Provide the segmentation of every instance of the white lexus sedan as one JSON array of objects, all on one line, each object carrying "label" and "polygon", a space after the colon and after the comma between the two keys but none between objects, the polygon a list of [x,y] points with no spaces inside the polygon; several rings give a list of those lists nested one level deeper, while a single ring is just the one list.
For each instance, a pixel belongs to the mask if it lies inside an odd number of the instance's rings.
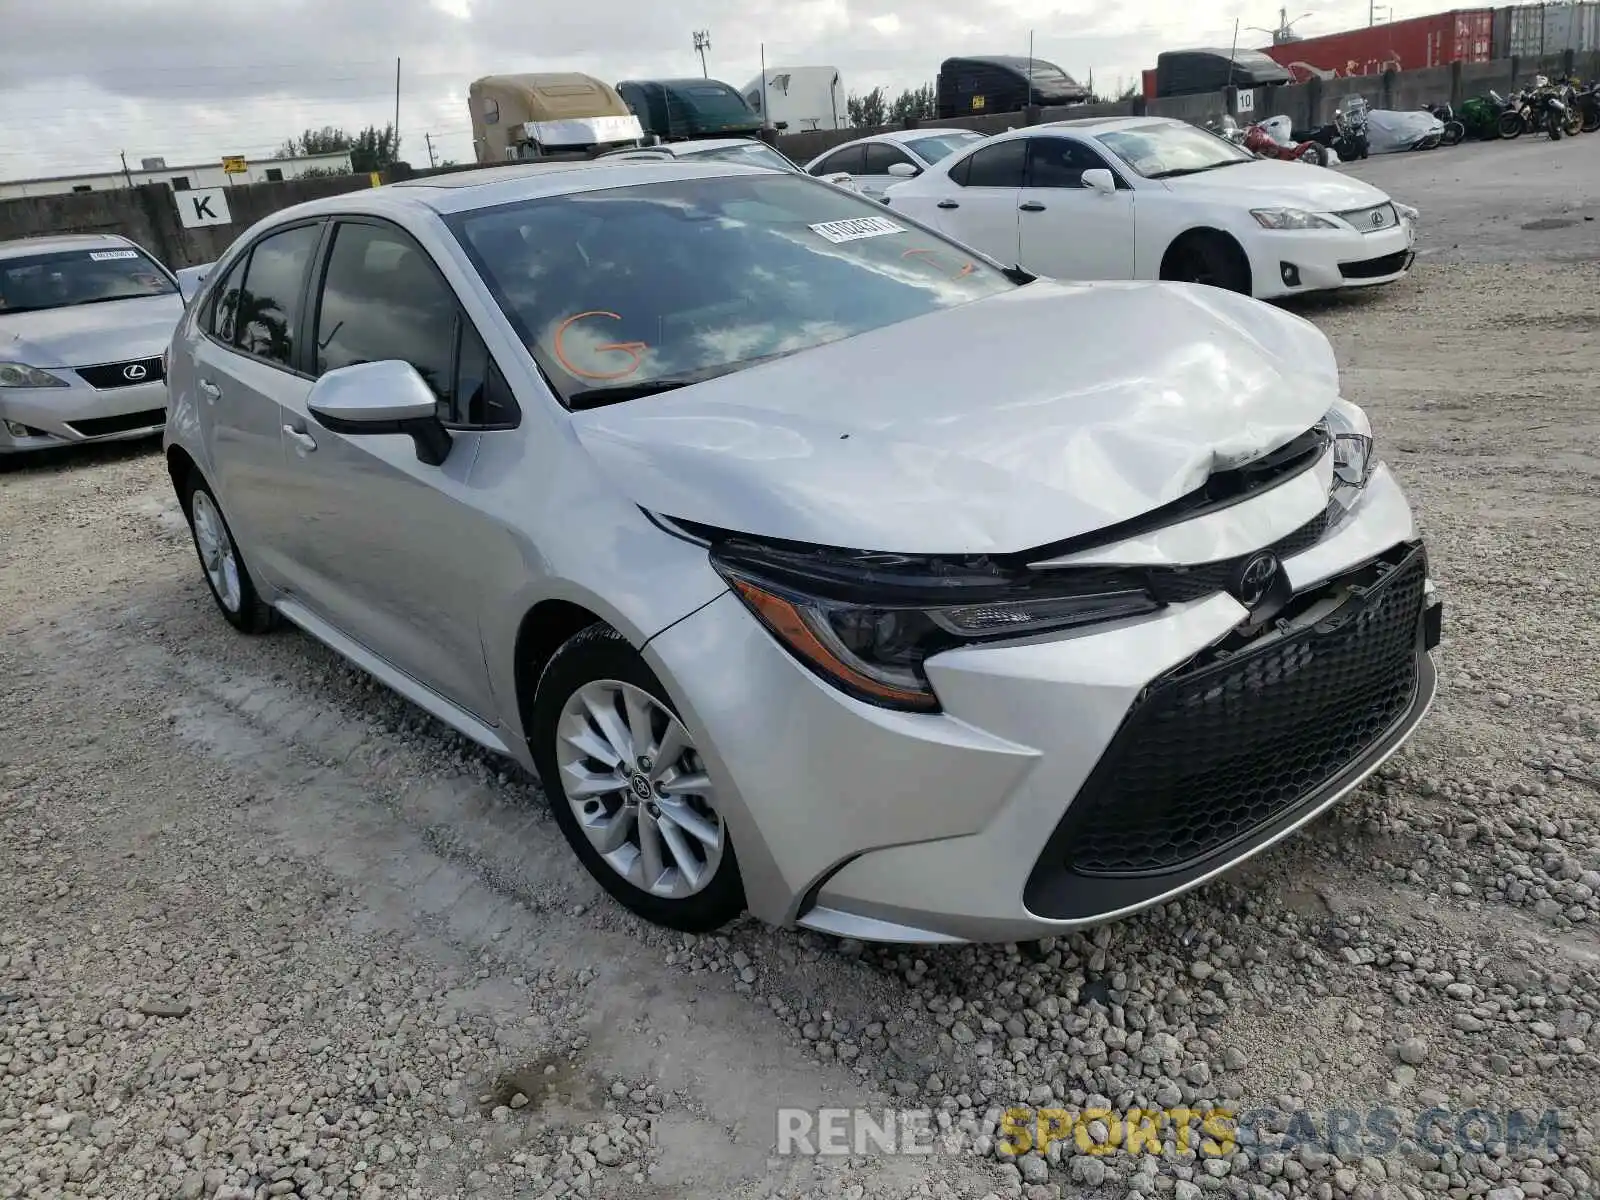
[{"label": "white lexus sedan", "polygon": [[0,243],[0,455],[71,444],[152,436],[164,425],[167,399],[162,357],[185,305],[179,280],[142,248],[122,236],[90,234],[31,238]]},{"label": "white lexus sedan", "polygon": [[1208,284],[1268,299],[1316,291],[1390,283],[1406,275],[1413,261],[1418,213],[1366,182],[1323,168],[1261,158],[1207,131],[1176,120],[1160,118],[1095,118],[1040,125],[1000,134],[886,191],[885,202],[996,259],[1051,278],[1081,280],[1165,280]]},{"label": "white lexus sedan", "polygon": [[814,176],[829,177],[845,174],[851,178],[857,191],[874,199],[881,199],[889,187],[909,178],[914,178],[956,151],[984,140],[984,135],[967,129],[928,127],[879,133],[845,143],[813,159],[805,169]]},{"label": "white lexus sedan", "polygon": [[576,858],[621,903],[664,926],[705,931],[739,915],[879,941],[1011,940],[1051,935],[1130,913],[1191,889],[1291,834],[1348,793],[1408,738],[1430,704],[1441,619],[1419,530],[1361,410],[1343,399],[1329,342],[1306,320],[1217,289],[1165,284],[1061,284],[995,265],[873,201],[805,177],[727,162],[623,161],[506,166],[345,193],[280,211],[246,231],[210,272],[172,342],[167,462],[217,608],[242,633],[289,620],[458,731],[534,770]]}]

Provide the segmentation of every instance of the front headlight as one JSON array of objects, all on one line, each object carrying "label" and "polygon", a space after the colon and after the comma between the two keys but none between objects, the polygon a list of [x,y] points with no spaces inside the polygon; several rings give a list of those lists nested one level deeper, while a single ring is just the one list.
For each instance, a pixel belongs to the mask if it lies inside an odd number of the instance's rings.
[{"label": "front headlight", "polygon": [[1339,398],[1323,419],[1333,439],[1334,465],[1333,496],[1346,507],[1354,503],[1357,493],[1366,486],[1378,461],[1370,420],[1362,408]]},{"label": "front headlight", "polygon": [[782,549],[731,539],[712,548],[710,560],[753,614],[799,661],[848,694],[881,706],[919,712],[937,712],[939,705],[924,675],[924,660],[938,652],[970,643],[1020,637],[1143,614],[1162,608],[1140,572],[1109,569],[1034,571],[985,559],[949,559],[821,549]]},{"label": "front headlight", "polygon": [[1273,208],[1269,209],[1252,210],[1252,215],[1263,228],[1273,230],[1293,230],[1334,229],[1339,228],[1336,224],[1312,212],[1289,208]]},{"label": "front headlight", "polygon": [[44,370],[19,363],[0,362],[0,388],[46,388],[70,386],[68,382]]},{"label": "front headlight", "polygon": [[1413,206],[1395,202],[1394,207],[1402,220],[1415,224],[1420,220],[1420,210]]}]

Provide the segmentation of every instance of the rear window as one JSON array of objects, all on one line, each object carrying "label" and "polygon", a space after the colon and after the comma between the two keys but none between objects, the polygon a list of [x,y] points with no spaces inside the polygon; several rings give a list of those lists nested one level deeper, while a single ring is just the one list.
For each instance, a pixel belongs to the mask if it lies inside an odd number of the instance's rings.
[{"label": "rear window", "polygon": [[931,136],[915,139],[907,143],[912,150],[927,163],[936,163],[955,151],[976,141],[982,140],[983,135],[974,132]]},{"label": "rear window", "polygon": [[137,248],[109,246],[90,249],[63,251],[0,259],[0,314],[61,308],[110,301],[176,293],[178,289],[163,269]]},{"label": "rear window", "polygon": [[567,402],[584,390],[671,380],[695,381],[1011,290],[1015,286],[997,268],[874,203],[799,176],[771,174],[651,184],[543,198],[454,215],[448,221],[533,356]]}]

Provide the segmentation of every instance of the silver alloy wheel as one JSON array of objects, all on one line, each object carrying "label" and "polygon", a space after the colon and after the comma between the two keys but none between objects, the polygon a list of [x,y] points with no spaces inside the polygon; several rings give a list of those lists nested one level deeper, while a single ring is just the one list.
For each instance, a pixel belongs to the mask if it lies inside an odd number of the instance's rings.
[{"label": "silver alloy wheel", "polygon": [[717,873],[725,843],[725,827],[715,807],[713,785],[686,729],[674,714],[645,690],[619,680],[598,680],[577,689],[563,707],[557,733],[556,755],[568,804],[595,850],[617,873],[643,891],[665,899],[683,899],[702,891]]},{"label": "silver alloy wheel", "polygon": [[224,608],[231,613],[239,613],[242,595],[237,557],[231,539],[216,507],[208,493],[198,489],[192,496],[192,525],[203,568],[211,587]]}]

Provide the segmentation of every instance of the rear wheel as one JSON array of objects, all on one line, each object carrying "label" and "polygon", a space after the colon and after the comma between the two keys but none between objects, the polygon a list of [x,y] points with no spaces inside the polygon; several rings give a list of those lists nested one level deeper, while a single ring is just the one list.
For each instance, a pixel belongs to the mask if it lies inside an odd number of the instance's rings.
[{"label": "rear wheel", "polygon": [[1525,129],[1525,124],[1520,113],[1513,111],[1502,113],[1499,119],[1497,128],[1501,138],[1514,139],[1521,136]]},{"label": "rear wheel", "polygon": [[1458,121],[1450,121],[1445,123],[1444,133],[1441,142],[1442,146],[1455,146],[1464,140],[1466,133],[1465,125]]},{"label": "rear wheel", "polygon": [[230,529],[211,491],[196,472],[191,472],[186,484],[184,502],[203,575],[218,607],[225,619],[242,633],[257,634],[269,631],[276,623],[276,613],[261,600],[236,546]]},{"label": "rear wheel", "polygon": [[1600,108],[1584,112],[1581,119],[1581,132],[1586,133],[1593,133],[1600,129]]},{"label": "rear wheel", "polygon": [[1584,131],[1584,121],[1581,113],[1575,112],[1569,112],[1565,119],[1564,126],[1564,133],[1571,138],[1577,136]]},{"label": "rear wheel", "polygon": [[1168,281],[1204,284],[1246,294],[1252,291],[1249,261],[1238,244],[1220,233],[1198,232],[1182,236],[1168,251],[1163,262],[1161,278]]},{"label": "rear wheel", "polygon": [[734,919],[744,908],[742,881],[709,769],[653,672],[626,640],[608,626],[596,624],[576,634],[555,653],[536,684],[529,724],[530,749],[555,819],[586,870],[621,904],[648,920],[673,929],[700,933]]},{"label": "rear wheel", "polygon": [[1307,164],[1317,166],[1328,166],[1328,158],[1326,149],[1318,143],[1311,143],[1299,156],[1301,161]]}]

